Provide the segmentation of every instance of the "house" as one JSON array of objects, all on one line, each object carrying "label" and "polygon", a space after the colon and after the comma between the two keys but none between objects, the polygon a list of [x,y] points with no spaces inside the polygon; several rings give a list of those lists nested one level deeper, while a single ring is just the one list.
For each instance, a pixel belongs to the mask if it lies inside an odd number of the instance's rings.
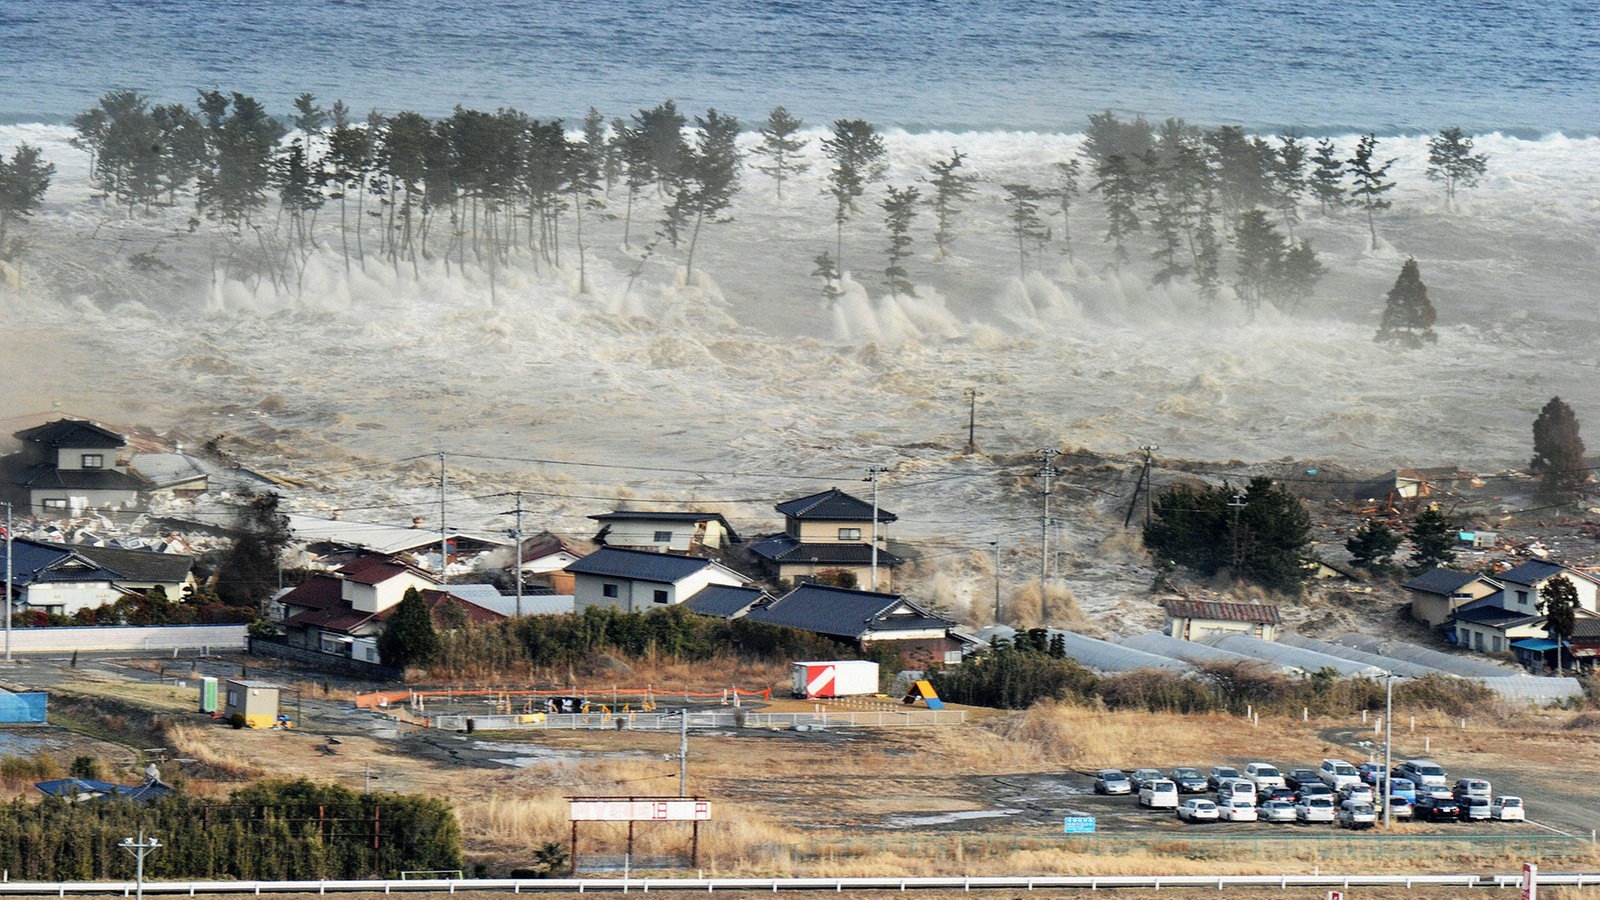
[{"label": "house", "polygon": [[[832,487],[827,491],[778,504],[774,508],[785,517],[786,525],[783,533],[764,538],[751,548],[770,576],[794,583],[817,581],[833,573],[845,574],[857,584],[876,590],[891,587],[892,573],[903,561],[885,550],[888,524],[897,520],[897,516]],[[877,540],[876,549],[872,542],[875,532]]]},{"label": "house", "polygon": [[1600,611],[1600,580],[1589,574],[1561,564],[1535,560],[1523,563],[1493,577],[1504,586],[1505,596],[1502,606],[1506,609],[1519,612],[1526,616],[1539,613],[1541,589],[1553,578],[1564,575],[1575,587],[1580,608],[1592,612]]},{"label": "house", "polygon": [[1433,495],[1436,490],[1455,481],[1470,478],[1456,466],[1437,467],[1393,470],[1375,479],[1357,484],[1353,489],[1351,499],[1357,502],[1375,502],[1391,507],[1396,501],[1424,499]]},{"label": "house", "polygon": [[587,551],[557,536],[546,534],[531,539],[523,544],[520,565],[524,581],[524,591],[570,595],[574,593],[574,577],[565,571],[566,567],[587,555]]},{"label": "house", "polygon": [[713,584],[704,588],[685,601],[686,608],[695,613],[725,619],[735,619],[744,616],[754,607],[771,602],[773,596],[758,588],[722,585]]},{"label": "house", "polygon": [[155,777],[148,777],[140,785],[120,785],[98,780],[71,777],[63,779],[38,782],[34,786],[43,793],[72,802],[107,802],[121,800],[143,805],[160,800],[172,792],[172,788]]},{"label": "house", "polygon": [[1162,602],[1166,616],[1163,631],[1169,636],[1185,640],[1198,641],[1210,635],[1236,633],[1268,641],[1275,641],[1282,620],[1277,606],[1267,604],[1169,599]]},{"label": "house", "polygon": [[955,663],[961,661],[964,642],[952,633],[958,624],[898,595],[808,583],[799,586],[766,605],[750,609],[744,617],[748,621],[809,631],[865,651],[875,646],[889,646],[909,660],[924,663]]},{"label": "house", "polygon": [[147,551],[53,543],[17,538],[12,541],[12,578],[14,609],[67,616],[113,602],[130,594],[144,594],[160,586],[170,601],[182,601],[194,588],[193,557]]},{"label": "house", "polygon": [[1592,667],[1600,656],[1600,617],[1576,617],[1574,624],[1574,628],[1567,648],[1572,657],[1585,663]]},{"label": "house", "polygon": [[663,511],[620,511],[588,516],[602,525],[593,539],[596,545],[697,555],[718,553],[741,540],[720,513]]},{"label": "house", "polygon": [[[1453,638],[1458,647],[1484,653],[1514,652],[1514,645],[1533,639],[1541,639],[1550,643],[1542,649],[1554,649],[1554,644],[1547,630],[1547,617],[1542,615],[1526,615],[1487,604],[1458,610],[1452,622],[1454,629]],[[1576,622],[1600,620],[1600,615],[1581,609],[1576,612]],[[1519,653],[1519,658],[1524,657],[1526,653]],[[1526,645],[1523,650],[1534,645]]]},{"label": "house", "polygon": [[1501,585],[1486,576],[1442,568],[1433,568],[1402,584],[1411,599],[1412,617],[1432,628],[1437,628],[1449,622],[1453,614],[1464,605],[1486,598],[1501,590]]},{"label": "house", "polygon": [[422,570],[387,557],[365,557],[352,561],[332,573],[318,574],[277,598],[274,604],[289,646],[370,662],[380,662],[377,642],[394,610],[409,589],[417,589],[432,615],[437,628],[452,628],[456,622],[484,623],[504,619],[503,615],[441,589],[439,583]]},{"label": "house", "polygon": [[125,453],[126,437],[87,420],[62,419],[13,434],[22,444],[21,452],[0,459],[0,483],[9,502],[39,518],[61,518],[79,515],[89,510],[120,510],[141,508],[148,481],[130,471]]},{"label": "house", "polygon": [[581,614],[590,606],[612,606],[628,612],[639,612],[682,603],[709,585],[741,586],[747,581],[741,574],[709,559],[611,547],[604,547],[568,566],[566,570],[574,576],[575,611]]}]

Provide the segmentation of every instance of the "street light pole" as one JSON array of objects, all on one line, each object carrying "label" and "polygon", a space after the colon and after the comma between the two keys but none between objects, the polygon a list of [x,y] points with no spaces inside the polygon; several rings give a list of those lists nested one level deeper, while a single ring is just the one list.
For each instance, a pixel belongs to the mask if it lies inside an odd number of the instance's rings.
[{"label": "street light pole", "polygon": [[1392,822],[1390,797],[1392,796],[1390,782],[1392,770],[1392,727],[1393,671],[1388,671],[1386,676],[1384,773],[1381,782],[1383,786],[1384,829],[1389,830]]},{"label": "street light pole", "polygon": [[119,846],[133,854],[136,859],[136,900],[142,900],[142,892],[144,876],[144,863],[146,856],[163,846],[156,838],[145,839],[143,830],[141,826],[137,842],[133,837],[125,838],[120,842]]},{"label": "street light pole", "polygon": [[995,557],[995,573],[994,608],[995,624],[1001,624],[1001,559],[999,541],[990,541]]},{"label": "street light pole", "polygon": [[4,658],[7,663],[12,662],[12,646],[11,641],[13,596],[13,510],[11,502],[4,502],[6,512],[4,542],[5,546],[5,599],[4,622]]}]

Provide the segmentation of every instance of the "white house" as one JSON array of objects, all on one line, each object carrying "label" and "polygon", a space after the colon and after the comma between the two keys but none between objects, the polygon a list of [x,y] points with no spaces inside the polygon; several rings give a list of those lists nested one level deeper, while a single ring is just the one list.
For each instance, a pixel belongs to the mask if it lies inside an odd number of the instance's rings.
[{"label": "white house", "polygon": [[1539,615],[1540,592],[1553,577],[1563,575],[1574,585],[1580,607],[1591,612],[1600,612],[1600,580],[1589,574],[1561,564],[1539,561],[1528,561],[1493,577],[1504,586],[1505,595],[1501,605],[1507,610],[1529,616]]},{"label": "white house", "polygon": [[1182,640],[1198,641],[1210,635],[1236,633],[1268,641],[1276,640],[1281,617],[1277,606],[1267,604],[1170,599],[1163,601],[1166,617],[1163,633]]},{"label": "white house", "polygon": [[720,513],[688,511],[640,511],[620,510],[588,517],[600,523],[601,528],[594,538],[595,543],[605,546],[685,554],[716,553],[739,541],[737,534]]},{"label": "white house", "polygon": [[590,606],[613,606],[629,612],[639,612],[681,603],[709,585],[739,586],[747,581],[742,575],[712,560],[654,552],[605,547],[568,566],[567,571],[574,576],[575,611],[581,614]]}]

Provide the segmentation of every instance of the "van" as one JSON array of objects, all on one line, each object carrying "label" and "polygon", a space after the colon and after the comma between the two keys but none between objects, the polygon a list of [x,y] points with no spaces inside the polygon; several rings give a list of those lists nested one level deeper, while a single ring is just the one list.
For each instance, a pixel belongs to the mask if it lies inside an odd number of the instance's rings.
[{"label": "van", "polygon": [[1426,791],[1448,791],[1448,786],[1446,772],[1438,763],[1427,759],[1409,759],[1396,768],[1396,776],[1410,779],[1420,788]]},{"label": "van", "polygon": [[1464,778],[1455,781],[1452,793],[1456,800],[1462,800],[1470,798],[1480,798],[1486,800],[1492,799],[1491,782],[1481,779]]},{"label": "van", "polygon": [[1256,786],[1246,779],[1229,779],[1221,783],[1218,788],[1217,794],[1219,806],[1226,806],[1232,799],[1240,799],[1246,801],[1252,806],[1256,805],[1257,797]]},{"label": "van", "polygon": [[1318,773],[1320,780],[1336,793],[1346,787],[1360,783],[1359,771],[1346,760],[1329,758],[1322,760]]},{"label": "van", "polygon": [[1254,784],[1258,793],[1265,792],[1275,787],[1286,787],[1285,779],[1276,767],[1264,762],[1251,762],[1245,768],[1244,777]]},{"label": "van", "polygon": [[1376,815],[1374,807],[1369,803],[1356,800],[1346,800],[1341,805],[1337,814],[1337,821],[1340,827],[1356,830],[1372,828],[1376,821]]},{"label": "van", "polygon": [[1176,783],[1168,779],[1155,779],[1146,782],[1139,788],[1139,802],[1141,806],[1152,808],[1169,808],[1176,809],[1179,804],[1179,796]]}]

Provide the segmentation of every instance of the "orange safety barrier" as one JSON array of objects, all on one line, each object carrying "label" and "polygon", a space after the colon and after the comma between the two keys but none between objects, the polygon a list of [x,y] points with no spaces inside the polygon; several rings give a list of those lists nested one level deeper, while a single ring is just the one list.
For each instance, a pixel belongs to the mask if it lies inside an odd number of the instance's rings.
[{"label": "orange safety barrier", "polygon": [[438,698],[450,699],[480,696],[508,698],[518,697],[581,696],[587,698],[593,695],[624,695],[648,697],[681,697],[687,699],[728,699],[736,696],[770,700],[772,688],[768,687],[760,690],[729,688],[713,693],[700,693],[685,691],[666,691],[654,688],[638,689],[602,688],[555,690],[521,689],[477,689],[405,690],[383,691],[358,695],[355,701],[356,708],[366,709],[408,701],[417,698],[424,700]]}]

